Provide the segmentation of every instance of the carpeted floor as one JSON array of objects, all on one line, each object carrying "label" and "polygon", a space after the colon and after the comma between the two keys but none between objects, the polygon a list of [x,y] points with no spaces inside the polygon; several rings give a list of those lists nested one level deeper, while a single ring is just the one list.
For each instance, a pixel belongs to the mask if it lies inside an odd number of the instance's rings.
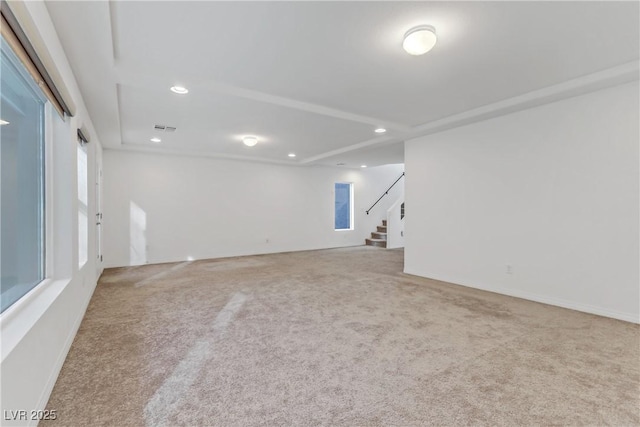
[{"label": "carpeted floor", "polygon": [[360,247],[211,260],[105,270],[47,406],[58,411],[58,420],[41,424],[76,426],[265,426],[572,425],[640,425],[640,326],[618,321],[402,274],[403,251]]}]

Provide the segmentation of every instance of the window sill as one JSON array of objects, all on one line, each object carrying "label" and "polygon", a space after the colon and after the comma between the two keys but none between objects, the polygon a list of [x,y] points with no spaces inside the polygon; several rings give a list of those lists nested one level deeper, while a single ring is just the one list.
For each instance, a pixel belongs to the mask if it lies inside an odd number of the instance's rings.
[{"label": "window sill", "polygon": [[0,333],[2,340],[1,356],[0,361],[4,361],[9,354],[16,348],[21,341],[45,313],[66,287],[70,283],[70,279],[54,279],[48,278],[44,280],[3,312],[0,316]]}]

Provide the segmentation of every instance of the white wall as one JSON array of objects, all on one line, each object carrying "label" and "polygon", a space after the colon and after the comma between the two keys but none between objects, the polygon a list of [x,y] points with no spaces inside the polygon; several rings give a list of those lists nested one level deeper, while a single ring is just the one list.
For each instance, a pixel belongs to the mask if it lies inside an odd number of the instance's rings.
[{"label": "white wall", "polygon": [[[245,162],[208,158],[184,157],[105,150],[104,155],[105,207],[104,216],[105,238],[105,262],[107,266],[119,266],[277,252],[360,245],[383,219],[394,196],[387,197],[367,215],[363,213],[403,171],[403,165],[393,165],[357,170],[323,167],[303,167]],[[334,182],[354,182],[355,229],[351,231],[334,231]]]},{"label": "white wall", "polygon": [[[406,220],[405,272],[636,322],[639,318],[639,88],[638,81],[409,141],[405,144],[407,213]],[[507,274],[507,265],[511,265],[512,273]]]},{"label": "white wall", "polygon": [[65,100],[76,109],[76,116],[63,121],[51,108],[46,127],[47,139],[46,158],[46,234],[47,242],[46,257],[47,279],[0,315],[1,353],[0,372],[1,376],[0,399],[0,413],[3,425],[37,425],[37,420],[10,421],[5,419],[7,412],[22,410],[28,411],[44,409],[63,363],[84,314],[102,268],[96,257],[95,227],[89,226],[89,260],[82,268],[78,269],[78,222],[76,150],[76,129],[83,124],[92,142],[88,145],[89,211],[90,225],[95,214],[95,168],[101,149],[72,73],[44,4],[40,2],[11,2],[11,8],[62,92],[66,94]]}]

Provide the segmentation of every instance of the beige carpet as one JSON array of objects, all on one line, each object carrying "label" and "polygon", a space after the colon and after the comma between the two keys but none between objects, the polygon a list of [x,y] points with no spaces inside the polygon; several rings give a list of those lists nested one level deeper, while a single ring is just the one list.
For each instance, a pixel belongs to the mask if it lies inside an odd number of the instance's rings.
[{"label": "beige carpet", "polygon": [[366,247],[210,260],[105,270],[47,407],[58,411],[58,421],[41,423],[75,426],[259,426],[578,425],[640,425],[640,326],[628,323],[401,274],[403,251]]}]

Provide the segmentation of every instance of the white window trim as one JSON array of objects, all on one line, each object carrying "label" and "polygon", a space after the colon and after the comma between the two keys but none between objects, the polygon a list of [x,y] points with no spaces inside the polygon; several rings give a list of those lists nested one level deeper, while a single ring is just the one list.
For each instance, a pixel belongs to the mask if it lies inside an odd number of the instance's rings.
[{"label": "white window trim", "polygon": [[335,205],[333,210],[334,220],[334,225],[333,229],[337,232],[347,232],[355,230],[354,217],[354,209],[355,205],[354,200],[354,182],[338,181],[333,183],[334,187],[334,191],[333,198],[335,204],[335,184],[348,184],[350,189],[350,197],[349,199],[350,207],[349,211],[350,215],[350,228],[338,229],[335,228]]}]

